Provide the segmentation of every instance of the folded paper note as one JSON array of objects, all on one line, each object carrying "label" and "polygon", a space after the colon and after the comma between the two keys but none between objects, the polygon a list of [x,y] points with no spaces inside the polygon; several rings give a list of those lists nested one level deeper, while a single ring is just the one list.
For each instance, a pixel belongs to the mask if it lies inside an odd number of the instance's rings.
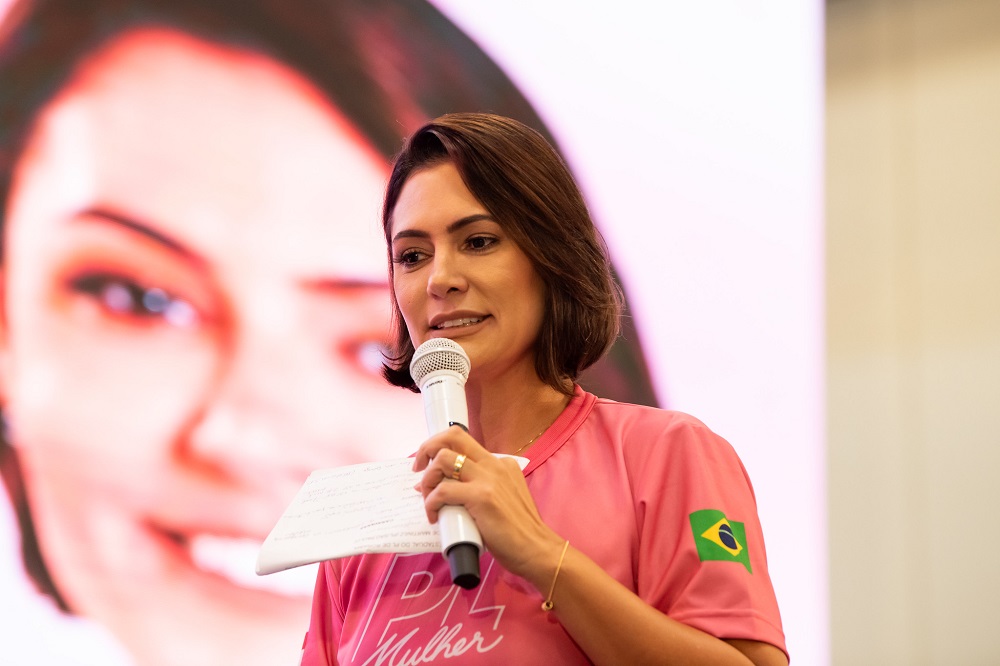
[{"label": "folded paper note", "polygon": [[[261,546],[256,563],[256,574],[265,575],[311,563],[365,553],[412,553],[441,551],[441,544],[437,526],[428,523],[422,496],[415,488],[423,473],[412,472],[413,458],[404,458],[314,471],[307,479]],[[525,457],[515,457],[522,469],[529,463]]]}]

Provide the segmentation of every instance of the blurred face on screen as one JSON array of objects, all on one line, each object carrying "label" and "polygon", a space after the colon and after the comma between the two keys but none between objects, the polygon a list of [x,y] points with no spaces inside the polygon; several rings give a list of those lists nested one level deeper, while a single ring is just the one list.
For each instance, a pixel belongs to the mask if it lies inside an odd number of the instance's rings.
[{"label": "blurred face on screen", "polygon": [[150,29],[121,36],[90,58],[42,113],[16,170],[4,238],[2,358],[3,396],[47,567],[72,610],[106,625],[143,664],[291,664],[307,625],[312,578],[297,586],[252,573],[257,549],[308,473],[314,469],[409,454],[423,431],[419,399],[384,382],[378,374],[389,314],[384,249],[377,219],[387,166],[340,114],[298,75],[274,61],[163,30]]}]

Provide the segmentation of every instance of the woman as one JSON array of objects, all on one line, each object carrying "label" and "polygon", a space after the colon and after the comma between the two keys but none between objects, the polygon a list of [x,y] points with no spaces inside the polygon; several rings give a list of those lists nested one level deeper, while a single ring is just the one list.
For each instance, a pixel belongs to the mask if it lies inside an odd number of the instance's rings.
[{"label": "woman", "polygon": [[[419,406],[388,390],[379,374],[390,314],[381,245],[366,226],[402,133],[450,107],[498,108],[540,125],[524,98],[478,48],[425,2],[314,0],[42,0],[16,2],[0,32],[0,205],[3,256],[0,329],[0,397],[9,433],[0,444],[0,468],[19,523],[24,565],[35,585],[71,620],[85,618],[100,626],[140,664],[277,664],[296,652],[307,619],[312,582],[262,588],[251,566],[260,542],[311,469],[403,455],[423,428]],[[48,663],[62,644],[18,631],[4,637],[0,661]],[[0,597],[1,630],[32,625],[32,609],[5,591]],[[624,382],[616,367],[605,374],[651,399],[648,381]],[[77,644],[74,659],[110,663]],[[31,650],[21,660],[10,652],[18,639]],[[624,355],[642,362],[634,345]]]},{"label": "woman", "polygon": [[[360,556],[321,564],[303,664],[515,663],[520,664],[638,664],[642,663],[787,664],[777,605],[767,573],[762,536],[749,481],[732,447],[691,416],[597,398],[576,385],[578,374],[605,353],[617,334],[621,303],[602,244],[569,172],[545,139],[519,122],[493,115],[455,114],[438,118],[417,131],[398,156],[386,190],[383,215],[396,317],[396,352],[385,372],[398,387],[414,388],[408,369],[415,347],[431,338],[450,337],[470,356],[468,433],[455,426],[421,444],[414,461],[429,520],[435,523],[442,505],[464,505],[478,525],[487,548],[480,587],[468,591],[452,585],[447,562],[438,554]],[[530,460],[522,475],[517,463],[493,454],[518,454]]]}]

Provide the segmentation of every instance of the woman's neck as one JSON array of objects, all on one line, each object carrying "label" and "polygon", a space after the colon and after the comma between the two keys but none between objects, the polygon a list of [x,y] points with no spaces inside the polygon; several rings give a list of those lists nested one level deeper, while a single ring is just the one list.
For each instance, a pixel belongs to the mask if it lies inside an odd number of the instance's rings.
[{"label": "woman's neck", "polygon": [[541,381],[533,371],[526,376],[507,374],[500,378],[471,378],[466,387],[471,434],[487,449],[494,453],[513,453],[525,449],[555,421],[568,404],[570,397]]}]

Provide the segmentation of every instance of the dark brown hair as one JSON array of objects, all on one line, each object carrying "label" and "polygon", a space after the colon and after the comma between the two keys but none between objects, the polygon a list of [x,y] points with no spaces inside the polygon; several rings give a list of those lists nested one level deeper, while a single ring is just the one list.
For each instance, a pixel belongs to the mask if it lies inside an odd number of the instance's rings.
[{"label": "dark brown hair", "polygon": [[[458,113],[440,116],[413,133],[397,157],[386,189],[382,220],[387,246],[391,245],[392,216],[405,182],[416,172],[442,162],[453,162],[467,188],[528,257],[545,284],[546,300],[542,327],[535,345],[535,369],[541,381],[569,395],[580,373],[603,357],[619,334],[624,297],[613,277],[605,245],[592,220],[580,190],[558,152],[538,132],[516,120],[494,114]],[[415,350],[395,298],[393,302],[395,348],[384,367],[384,376],[395,385],[416,390],[408,366]],[[394,268],[390,257],[390,275]]]}]

